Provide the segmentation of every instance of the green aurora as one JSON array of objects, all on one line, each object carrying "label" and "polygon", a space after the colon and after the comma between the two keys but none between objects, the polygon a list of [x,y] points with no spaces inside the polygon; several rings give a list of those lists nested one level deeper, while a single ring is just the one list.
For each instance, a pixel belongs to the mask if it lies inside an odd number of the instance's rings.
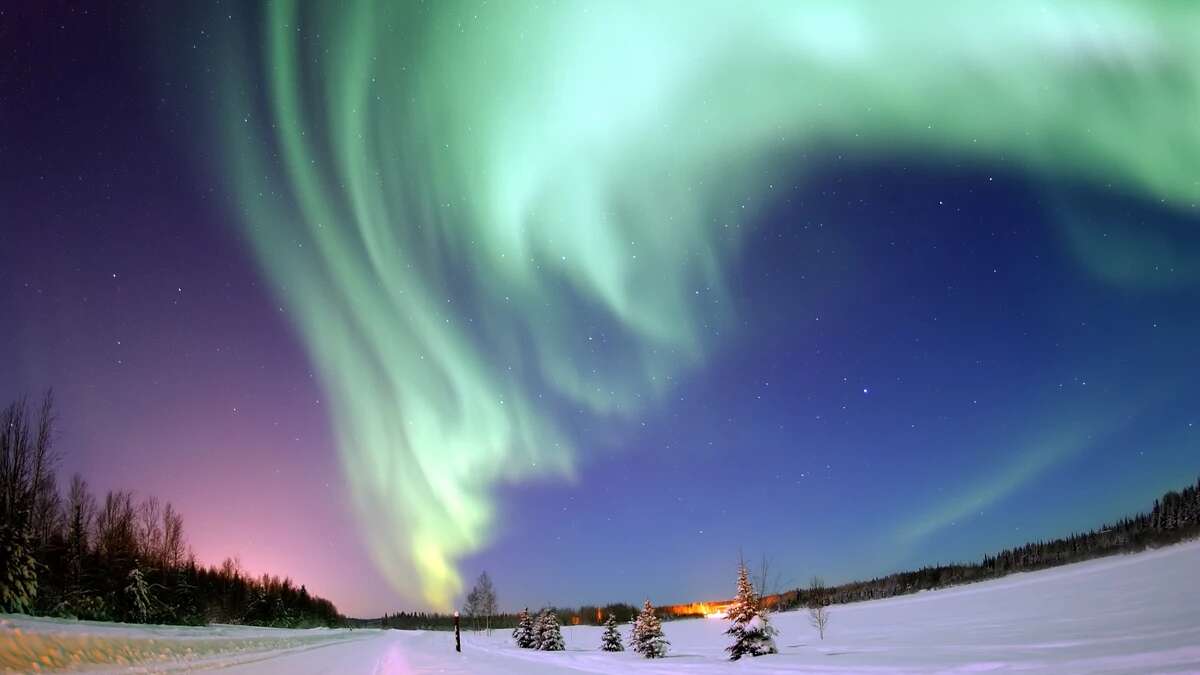
[{"label": "green aurora", "polygon": [[[723,273],[737,255],[739,235],[771,201],[773,188],[803,170],[802,159],[830,153],[920,153],[949,161],[1004,164],[1050,180],[1113,184],[1172,209],[1195,209],[1200,188],[1200,7],[1188,2],[804,2],[407,3],[358,1],[309,5],[283,0],[265,6],[265,33],[221,32],[228,58],[212,113],[219,140],[219,167],[236,195],[236,218],[305,342],[330,401],[341,457],[364,537],[380,570],[404,596],[446,609],[462,586],[456,563],[486,545],[496,529],[495,487],[503,482],[573,476],[581,457],[566,428],[547,412],[550,399],[601,420],[632,420],[668,392],[677,374],[703,365],[713,327],[737,314],[724,295]],[[1106,247],[1064,214],[1068,242],[1101,281],[1137,285],[1137,246]],[[959,500],[969,505],[990,500],[1046,466],[1034,442],[1008,473]],[[621,346],[619,360],[591,339],[602,333]],[[923,535],[945,519],[934,517],[909,529]]]}]

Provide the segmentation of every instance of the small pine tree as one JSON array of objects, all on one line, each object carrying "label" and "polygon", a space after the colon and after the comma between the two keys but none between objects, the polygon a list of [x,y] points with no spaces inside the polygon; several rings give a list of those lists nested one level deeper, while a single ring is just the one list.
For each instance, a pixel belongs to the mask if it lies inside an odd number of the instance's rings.
[{"label": "small pine tree", "polygon": [[517,647],[522,648],[536,648],[535,624],[527,609],[520,611],[518,618],[518,623],[512,633],[514,641]]},{"label": "small pine tree", "polygon": [[533,620],[530,635],[530,648],[540,651],[541,638],[545,620],[545,610],[542,610]]},{"label": "small pine tree", "polygon": [[556,614],[551,609],[545,609],[541,614],[535,626],[535,631],[537,638],[536,649],[544,651],[565,651],[565,645]]},{"label": "small pine tree", "polygon": [[617,627],[617,623],[614,615],[610,613],[605,625],[605,630],[602,636],[602,641],[600,649],[607,652],[620,652],[625,650]]},{"label": "small pine tree", "polygon": [[0,522],[0,612],[11,613],[28,613],[32,611],[38,590],[37,562],[34,556],[34,537],[31,529],[16,522]]},{"label": "small pine tree", "polygon": [[276,596],[272,604],[271,615],[271,626],[281,628],[288,628],[293,627],[294,619],[291,612],[284,603],[282,597]]},{"label": "small pine tree", "polygon": [[135,567],[128,573],[129,584],[125,587],[125,592],[130,598],[133,609],[133,618],[140,623],[147,623],[153,613],[154,603],[150,593],[150,589],[140,568]]},{"label": "small pine tree", "polygon": [[173,596],[173,602],[175,606],[175,615],[178,621],[187,625],[198,625],[204,623],[204,618],[197,607],[196,598],[196,589],[189,581],[189,577],[186,570],[181,568],[175,572],[176,578]]},{"label": "small pine tree", "polygon": [[660,658],[666,656],[670,644],[663,633],[660,619],[656,615],[653,605],[646,599],[643,609],[636,622],[634,640],[635,646],[634,650],[647,658]]},{"label": "small pine tree", "polygon": [[739,660],[743,655],[758,656],[778,653],[773,639],[777,632],[768,622],[766,614],[761,608],[759,599],[749,579],[748,571],[744,563],[739,565],[738,588],[737,595],[733,603],[725,613],[732,623],[726,634],[734,638],[734,643],[725,649],[730,655],[731,660]]},{"label": "small pine tree", "polygon": [[640,631],[640,614],[635,614],[630,620],[630,633],[627,641],[630,646],[630,650],[636,653],[640,653],[640,645],[638,641],[638,635]]}]

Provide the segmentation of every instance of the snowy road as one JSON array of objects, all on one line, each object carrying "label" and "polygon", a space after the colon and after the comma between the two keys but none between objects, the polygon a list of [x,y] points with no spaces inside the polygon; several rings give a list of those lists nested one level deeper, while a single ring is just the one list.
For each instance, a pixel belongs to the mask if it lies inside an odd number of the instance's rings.
[{"label": "snowy road", "polygon": [[1200,541],[1146,553],[1114,557],[962,587],[873,602],[834,606],[827,639],[820,641],[802,612],[774,614],[781,654],[734,663],[723,660],[725,622],[714,619],[667,622],[663,627],[672,645],[670,658],[650,662],[629,653],[599,653],[600,627],[565,627],[566,653],[544,653],[512,648],[503,630],[489,636],[465,633],[463,654],[454,653],[452,635],[442,632],[310,630],[302,631],[224,626],[197,628],[97,624],[5,616],[0,624],[0,666],[11,671],[54,670],[112,670],[134,663],[138,672],[197,670],[238,673],[530,673],[697,673],[966,673],[989,672],[1056,673],[1200,673]]}]

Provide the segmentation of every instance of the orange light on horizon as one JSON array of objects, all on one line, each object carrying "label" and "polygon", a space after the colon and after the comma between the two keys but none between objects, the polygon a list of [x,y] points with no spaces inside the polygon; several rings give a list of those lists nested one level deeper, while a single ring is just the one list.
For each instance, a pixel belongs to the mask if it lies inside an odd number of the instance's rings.
[{"label": "orange light on horizon", "polygon": [[666,610],[672,614],[678,616],[692,616],[701,615],[707,618],[724,618],[726,614],[726,610],[731,603],[730,601],[723,602],[700,602],[681,605],[668,606]]}]

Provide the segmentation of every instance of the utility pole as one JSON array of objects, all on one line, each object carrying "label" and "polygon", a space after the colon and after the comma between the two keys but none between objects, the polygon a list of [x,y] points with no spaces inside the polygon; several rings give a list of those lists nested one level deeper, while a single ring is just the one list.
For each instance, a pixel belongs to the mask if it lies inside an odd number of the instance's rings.
[{"label": "utility pole", "polygon": [[460,625],[460,620],[459,611],[454,611],[454,620],[455,642],[456,652],[461,652]]}]

